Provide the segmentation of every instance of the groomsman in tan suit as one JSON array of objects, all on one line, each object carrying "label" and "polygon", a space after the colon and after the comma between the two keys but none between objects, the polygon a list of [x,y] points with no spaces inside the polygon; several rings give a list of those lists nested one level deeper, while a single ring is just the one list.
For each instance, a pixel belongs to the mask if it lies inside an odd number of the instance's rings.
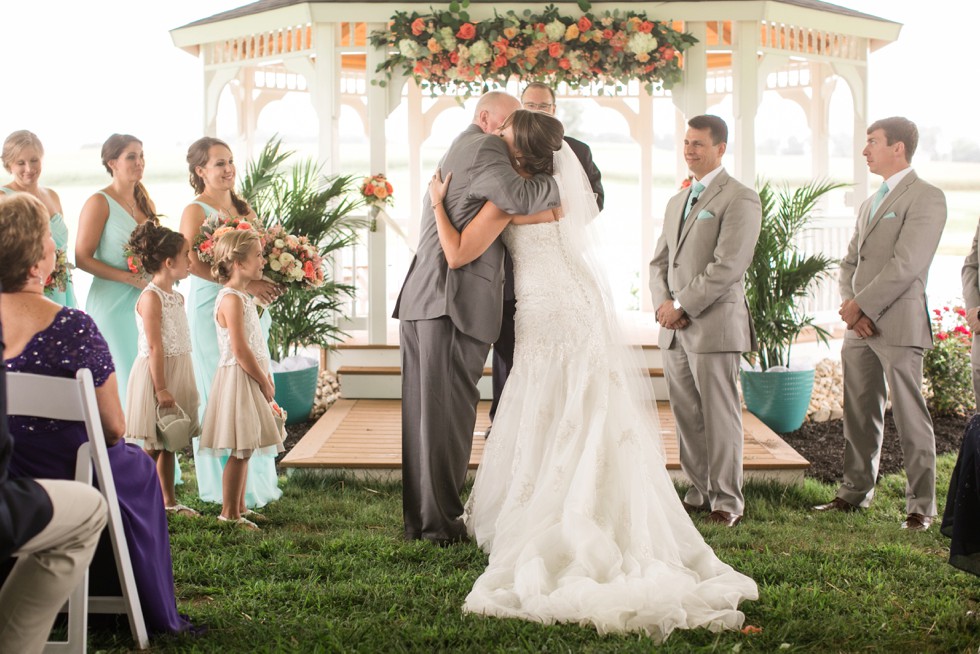
[{"label": "groomsman in tan suit", "polygon": [[980,291],[980,256],[978,256],[978,240],[980,240],[980,224],[979,224],[969,253],[965,260],[961,271],[962,289],[963,296],[966,307],[966,317],[970,328],[974,335],[971,356],[973,379],[973,387],[976,400],[976,408],[980,412],[980,334]]},{"label": "groomsman in tan suit", "polygon": [[901,528],[918,531],[928,529],[936,512],[935,487],[935,441],[931,418],[921,391],[923,352],[933,344],[926,292],[927,276],[948,215],[944,192],[920,179],[910,165],[919,138],[915,124],[901,116],[875,121],[867,130],[867,144],[863,152],[871,172],[882,177],[885,183],[860,206],[856,228],[840,268],[841,316],[848,328],[842,351],[845,449],[843,481],[833,502],[813,508],[819,511],[851,511],[870,506],[874,493],[882,443],[884,410],[888,389],[907,473],[906,501],[907,517]]},{"label": "groomsman in tan suit", "polygon": [[684,157],[695,178],[691,188],[675,195],[667,204],[663,230],[650,265],[650,285],[660,327],[659,340],[679,444],[681,468],[692,484],[682,503],[689,512],[710,511],[707,520],[733,527],[739,523],[745,508],[742,492],[742,456],[743,434],[737,383],[740,353],[755,349],[755,337],[745,298],[743,276],[752,258],[761,227],[761,206],[758,194],[729,176],[720,163],[727,147],[728,126],[718,116],[704,115],[690,119],[684,141]]}]

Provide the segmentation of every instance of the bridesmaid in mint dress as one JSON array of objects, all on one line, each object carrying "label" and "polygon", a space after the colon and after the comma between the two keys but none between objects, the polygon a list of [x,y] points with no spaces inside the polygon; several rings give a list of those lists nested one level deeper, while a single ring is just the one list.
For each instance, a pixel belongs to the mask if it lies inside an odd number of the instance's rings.
[{"label": "bridesmaid in mint dress", "polygon": [[102,146],[102,163],[112,177],[112,183],[86,200],[80,215],[75,254],[77,267],[93,275],[93,280],[84,309],[92,317],[108,344],[116,370],[120,400],[124,405],[130,370],[137,356],[137,327],[135,321],[135,305],[148,280],[129,270],[124,249],[134,228],[148,220],[157,221],[155,207],[141,182],[144,170],[143,144],[135,136],[114,134]]},{"label": "bridesmaid in mint dress", "polygon": [[[69,231],[64,219],[60,199],[52,189],[44,188],[39,185],[44,153],[43,145],[35,134],[26,130],[19,130],[10,134],[3,143],[2,162],[5,170],[13,175],[13,179],[5,186],[0,187],[0,192],[8,195],[18,192],[28,193],[41,201],[50,213],[50,229],[58,251],[67,253],[69,242]],[[75,308],[77,304],[69,271],[66,290],[46,289],[45,295],[61,305]]]},{"label": "bridesmaid in mint dress", "polygon": [[[255,213],[247,203],[235,193],[236,171],[230,148],[223,141],[205,136],[190,146],[187,155],[190,184],[198,195],[184,210],[181,217],[180,232],[193,244],[205,219],[214,214],[224,217],[234,216],[257,221]],[[192,274],[186,303],[192,343],[192,356],[199,395],[202,418],[219,360],[219,349],[214,319],[214,305],[220,286],[211,277],[210,266],[200,261],[193,248],[190,253]],[[249,460],[244,509],[261,507],[281,497],[275,465],[275,456],[255,454]],[[202,500],[222,504],[222,474],[226,458],[198,454],[199,438],[194,438],[193,447],[199,493]],[[260,304],[270,304],[284,291],[278,285],[265,281],[253,281],[247,288]],[[264,312],[259,321],[266,341],[271,323],[268,312]]]}]

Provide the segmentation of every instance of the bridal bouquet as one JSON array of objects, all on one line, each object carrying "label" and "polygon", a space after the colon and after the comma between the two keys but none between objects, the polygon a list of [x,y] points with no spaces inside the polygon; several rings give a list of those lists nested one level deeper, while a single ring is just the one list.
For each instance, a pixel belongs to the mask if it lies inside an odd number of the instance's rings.
[{"label": "bridal bouquet", "polygon": [[394,201],[393,194],[393,188],[390,182],[388,182],[384,174],[379,174],[369,177],[365,177],[361,186],[361,193],[366,203],[380,208],[384,205],[392,205]]},{"label": "bridal bouquet", "polygon": [[287,233],[281,225],[275,224],[264,233],[264,255],[266,262],[264,277],[276,283],[308,289],[321,287],[324,283],[324,261],[318,250],[306,236],[298,236]]},{"label": "bridal bouquet", "polygon": [[60,248],[55,251],[56,260],[54,269],[46,281],[44,287],[45,291],[54,291],[65,292],[70,278],[70,271],[74,267],[68,260],[66,250]]},{"label": "bridal bouquet", "polygon": [[196,255],[201,262],[209,265],[213,264],[213,248],[217,241],[222,235],[235,230],[257,230],[261,236],[263,232],[251,223],[237,216],[231,217],[211,213],[203,222],[193,244]]}]

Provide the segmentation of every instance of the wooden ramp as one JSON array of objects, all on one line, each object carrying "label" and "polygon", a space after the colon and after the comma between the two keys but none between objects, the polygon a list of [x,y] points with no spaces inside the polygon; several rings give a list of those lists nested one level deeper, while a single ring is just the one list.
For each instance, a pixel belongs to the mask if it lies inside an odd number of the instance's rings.
[{"label": "wooden ramp", "polygon": [[[340,399],[326,412],[280,462],[281,467],[289,469],[316,469],[349,474],[359,477],[390,479],[400,479],[401,459],[401,400],[371,399],[350,400]],[[743,410],[744,448],[744,474],[747,479],[766,479],[788,484],[801,484],[808,462],[752,414]],[[672,415],[668,403],[660,402],[658,410],[662,437],[667,457],[667,468],[673,478],[683,480]],[[479,404],[472,451],[469,467],[474,472],[482,458],[484,443],[483,433],[490,423],[488,413],[490,402],[484,401]]]}]

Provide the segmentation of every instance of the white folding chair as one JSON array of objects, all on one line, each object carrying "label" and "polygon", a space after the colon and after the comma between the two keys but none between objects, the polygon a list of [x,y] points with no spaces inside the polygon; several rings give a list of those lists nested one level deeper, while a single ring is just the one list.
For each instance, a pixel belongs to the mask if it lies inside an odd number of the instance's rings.
[{"label": "white folding chair", "polygon": [[45,653],[64,652],[85,652],[87,644],[87,613],[127,614],[134,640],[140,650],[149,647],[149,640],[135,583],[134,575],[106,445],[90,370],[81,368],[73,379],[25,373],[10,372],[6,373],[8,400],[8,415],[29,416],[85,423],[88,440],[77,449],[76,480],[91,484],[93,465],[99,487],[107,502],[109,516],[108,525],[122,596],[88,596],[88,572],[69,598],[67,605],[68,619],[67,642],[48,641]]}]

